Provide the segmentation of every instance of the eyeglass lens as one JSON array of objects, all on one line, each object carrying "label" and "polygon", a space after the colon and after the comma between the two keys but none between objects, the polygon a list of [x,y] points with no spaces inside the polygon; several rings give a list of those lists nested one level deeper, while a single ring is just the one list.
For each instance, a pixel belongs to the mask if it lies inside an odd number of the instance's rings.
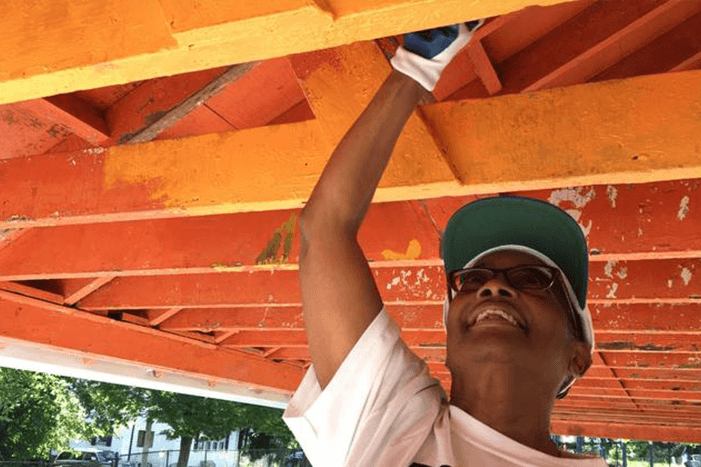
[{"label": "eyeglass lens", "polygon": [[[520,290],[543,290],[549,286],[552,282],[553,276],[551,271],[545,268],[529,266],[510,269],[506,271],[507,279],[512,286]],[[454,276],[455,288],[460,291],[467,290],[472,290],[480,287],[497,274],[489,269],[475,268],[473,269],[468,269]]]}]

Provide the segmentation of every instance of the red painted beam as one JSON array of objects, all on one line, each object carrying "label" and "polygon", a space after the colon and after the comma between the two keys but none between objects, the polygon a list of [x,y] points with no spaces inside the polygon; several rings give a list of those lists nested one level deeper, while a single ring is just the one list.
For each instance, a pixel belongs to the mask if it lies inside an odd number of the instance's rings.
[{"label": "red painted beam", "polygon": [[101,287],[116,277],[114,276],[102,276],[92,281],[88,284],[70,295],[64,299],[63,303],[67,305],[73,305]]},{"label": "red painted beam", "polygon": [[[0,251],[0,280],[24,280],[58,278],[204,273],[241,266],[242,270],[264,264],[295,268],[299,257],[298,209],[200,217],[36,228]],[[701,204],[701,191],[697,180],[689,180],[632,185],[610,185],[509,193],[542,200],[567,210],[579,223],[588,239],[592,262],[653,259],[658,258],[695,258],[701,254],[701,212],[689,207]],[[371,204],[359,234],[359,242],[372,266],[409,265],[440,265],[439,236],[453,212],[478,197],[459,197]],[[649,281],[667,289],[665,278],[651,277]],[[679,284],[680,277],[672,283]]]},{"label": "red painted beam", "polygon": [[611,67],[591,78],[587,82],[597,82],[606,80],[623,79],[627,77],[669,72],[670,71],[689,71],[697,68],[688,66],[694,63],[694,56],[697,55],[701,65],[701,41],[699,41],[699,32],[701,28],[701,13],[697,13],[679,25],[633,53],[624,58]]},{"label": "red painted beam", "polygon": [[510,94],[520,92],[576,59],[590,49],[602,43],[638,19],[659,7],[660,2],[655,0],[642,0],[634,2],[595,2],[591,7],[584,9],[581,13],[562,23],[528,47],[497,65],[496,68],[504,87],[500,94]]},{"label": "red painted beam", "polygon": [[0,160],[18,158],[40,154],[55,146],[70,134],[69,130],[41,113],[36,113],[19,104],[15,103],[0,106]]},{"label": "red painted beam", "polygon": [[680,64],[671,69],[670,72],[674,72],[695,70],[701,68],[701,52],[699,52]]},{"label": "red painted beam", "polygon": [[561,87],[585,82],[641,48],[646,44],[675,27],[701,10],[701,2],[672,0],[664,3],[627,26],[584,52],[546,75],[524,89],[523,92],[529,92],[557,87]]},{"label": "red painted beam", "polygon": [[103,143],[108,139],[109,131],[103,118],[97,110],[88,103],[72,95],[59,95],[51,97],[4,105],[0,107],[0,159],[7,159],[38,155],[56,146],[68,137],[73,136],[93,144]]},{"label": "red painted beam", "polygon": [[470,59],[473,64],[475,72],[480,79],[490,95],[496,94],[498,92],[502,89],[502,85],[496,72],[480,41],[472,41],[467,48],[467,52]]},{"label": "red painted beam", "polygon": [[19,104],[22,105],[33,106],[35,111],[44,115],[56,123],[65,127],[78,137],[92,144],[104,143],[109,139],[110,131],[104,118],[99,111],[87,102],[72,94],[62,94],[31,101],[27,101]]},{"label": "red painted beam", "polygon": [[572,436],[604,437],[615,439],[635,439],[649,441],[672,442],[691,442],[696,443],[701,437],[701,428],[695,427],[674,427],[658,425],[654,426],[625,423],[611,423],[603,421],[596,422],[565,420],[552,420],[551,425],[551,433],[559,435]]},{"label": "red painted beam", "polygon": [[[642,380],[653,380],[668,379],[677,381],[697,381],[701,379],[701,369],[677,368],[675,369],[661,368],[621,367],[615,369],[617,376],[622,379],[631,378]],[[609,375],[609,368],[593,364],[588,371],[586,376],[597,377],[602,377],[602,375]],[[447,367],[442,362],[427,362],[429,369],[432,374],[449,374]],[[626,407],[630,406],[630,402],[623,402]]]},{"label": "red painted beam", "polygon": [[180,104],[190,96],[203,88],[209,83],[227,71],[231,67],[221,67],[211,69],[158,78],[145,81],[124,97],[109,107],[106,112],[106,119],[112,130],[113,136],[107,145],[121,144],[169,110]]},{"label": "red painted beam", "polygon": [[[701,314],[701,303],[680,306],[672,305],[621,305],[589,304],[597,345],[601,344],[601,350],[612,352],[649,351],[664,351],[671,352],[677,350],[694,353],[693,340],[701,330],[701,323],[698,319]],[[203,331],[224,330],[257,331],[304,331],[304,326],[301,305],[251,304],[245,306],[213,308],[187,308],[161,324],[160,328],[166,330],[199,330]],[[407,336],[402,338],[411,346],[426,344],[445,347],[445,332],[442,326],[440,304],[418,304],[385,302],[387,312]],[[691,348],[686,342],[692,341]],[[645,343],[639,346],[636,342]]]},{"label": "red painted beam", "polygon": [[[304,347],[308,345],[304,327],[291,326],[287,329],[276,328],[274,323],[266,323],[266,327],[261,329],[254,326],[238,326],[236,309],[200,309],[194,308],[187,311],[180,320],[169,320],[158,328],[169,331],[195,331],[210,332],[214,330],[224,332],[235,332],[232,336],[222,341],[222,345],[229,347],[268,347],[276,345],[284,347]],[[701,332],[691,330],[687,332],[679,331],[670,332],[645,330],[638,330],[634,332],[610,331],[606,328],[607,323],[602,320],[597,320],[598,328],[594,330],[596,337],[596,349],[601,350],[635,352],[647,352],[653,350],[672,352],[696,352]],[[409,326],[402,328],[402,338],[409,348],[434,347],[445,348],[445,330],[418,330]],[[247,311],[251,316],[251,323],[257,317],[262,317],[265,312],[256,309]],[[275,316],[279,316],[280,311],[276,310]]]},{"label": "red painted beam", "polygon": [[[297,269],[283,270],[278,269],[179,275],[119,277],[79,302],[79,307],[87,309],[136,309],[180,306],[184,307],[229,306],[243,305],[263,307],[269,304],[286,305],[300,303]],[[655,305],[677,304],[681,305],[699,303],[698,291],[701,286],[701,275],[693,273],[698,270],[697,261],[691,260],[651,260],[590,263],[589,304],[624,304],[628,306],[642,306],[652,310]],[[442,266],[407,266],[403,267],[376,267],[372,269],[380,294],[387,303],[441,304],[446,294],[445,272]]]},{"label": "red painted beam", "polygon": [[194,376],[206,376],[240,383],[248,387],[252,386],[265,389],[275,389],[287,392],[294,391],[303,378],[303,370],[292,365],[275,363],[268,360],[239,351],[222,349],[215,346],[184,338],[143,326],[126,323],[25,297],[0,290],[0,314],[15,318],[0,320],[0,336],[55,347],[63,350],[130,361],[148,367],[155,366]]}]

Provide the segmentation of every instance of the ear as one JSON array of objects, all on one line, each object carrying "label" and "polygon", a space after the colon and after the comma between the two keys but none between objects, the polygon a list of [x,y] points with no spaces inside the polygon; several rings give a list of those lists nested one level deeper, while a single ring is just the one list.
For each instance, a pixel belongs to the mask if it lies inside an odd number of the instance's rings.
[{"label": "ear", "polygon": [[582,378],[591,366],[592,362],[590,348],[590,344],[580,341],[576,341],[574,347],[574,353],[571,360],[569,369],[571,374],[577,378]]}]

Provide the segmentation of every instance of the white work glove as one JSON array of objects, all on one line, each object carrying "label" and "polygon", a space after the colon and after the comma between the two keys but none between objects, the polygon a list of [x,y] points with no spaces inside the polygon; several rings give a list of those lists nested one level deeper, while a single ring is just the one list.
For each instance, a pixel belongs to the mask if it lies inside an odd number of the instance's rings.
[{"label": "white work glove", "polygon": [[395,55],[390,61],[393,68],[417,81],[428,91],[433,91],[443,71],[458,53],[471,39],[475,31],[484,24],[484,18],[466,23],[461,23],[451,26],[437,28],[406,34],[404,38],[404,45],[399,47]]}]

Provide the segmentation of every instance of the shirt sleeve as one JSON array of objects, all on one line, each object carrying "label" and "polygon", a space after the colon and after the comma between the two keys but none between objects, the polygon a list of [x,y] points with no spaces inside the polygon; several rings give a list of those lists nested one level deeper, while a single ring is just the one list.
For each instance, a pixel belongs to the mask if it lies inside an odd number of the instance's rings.
[{"label": "shirt sleeve", "polygon": [[438,380],[430,377],[427,364],[409,349],[400,337],[400,329],[383,308],[347,356],[326,388],[322,392],[313,364],[309,369],[282,416],[284,421],[296,437],[313,466],[333,467],[360,466],[408,465],[428,435],[438,415],[442,399],[447,398]]}]

